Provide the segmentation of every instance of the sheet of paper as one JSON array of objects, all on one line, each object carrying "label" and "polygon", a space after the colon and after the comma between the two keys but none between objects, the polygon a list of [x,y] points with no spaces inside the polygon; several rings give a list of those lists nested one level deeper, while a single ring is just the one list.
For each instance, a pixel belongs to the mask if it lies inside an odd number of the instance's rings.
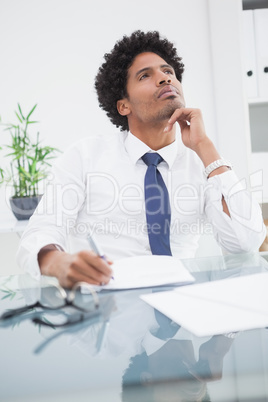
[{"label": "sheet of paper", "polygon": [[174,284],[186,284],[194,282],[194,278],[183,265],[179,259],[169,256],[161,256],[152,255],[148,256],[142,256],[132,257],[116,260],[112,266],[114,279],[111,279],[110,283],[102,288],[106,289],[125,289],[149,287]]},{"label": "sheet of paper", "polygon": [[182,287],[175,290],[144,295],[140,296],[143,300],[166,315],[171,319],[186,329],[198,336],[207,336],[264,327],[268,325],[268,272],[250,275]]}]

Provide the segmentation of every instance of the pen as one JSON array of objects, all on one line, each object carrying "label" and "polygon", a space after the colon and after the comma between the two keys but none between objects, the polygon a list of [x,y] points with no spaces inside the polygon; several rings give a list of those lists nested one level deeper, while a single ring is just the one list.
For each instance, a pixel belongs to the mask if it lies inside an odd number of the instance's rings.
[{"label": "pen", "polygon": [[100,257],[105,260],[106,260],[106,258],[104,254],[100,248],[96,243],[93,238],[92,235],[88,234],[87,237],[88,242],[92,250]]},{"label": "pen", "polygon": [[[87,237],[88,242],[92,250],[101,258],[106,261],[108,261],[107,260],[104,253],[102,251],[99,246],[97,246],[96,242],[94,240],[92,235],[88,234]],[[114,280],[114,278],[112,275],[111,278],[112,279]]]}]

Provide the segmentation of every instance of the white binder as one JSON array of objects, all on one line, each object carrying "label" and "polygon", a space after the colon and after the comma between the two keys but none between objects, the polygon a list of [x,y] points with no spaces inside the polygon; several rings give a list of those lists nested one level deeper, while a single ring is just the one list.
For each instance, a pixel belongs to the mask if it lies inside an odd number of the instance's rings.
[{"label": "white binder", "polygon": [[256,58],[255,36],[254,25],[253,10],[244,10],[243,13],[243,47],[244,65],[246,89],[248,98],[254,98],[258,97],[257,67]]},{"label": "white binder", "polygon": [[256,48],[257,66],[258,82],[258,94],[260,98],[268,99],[268,9],[255,9],[254,12],[254,22],[255,30]]}]

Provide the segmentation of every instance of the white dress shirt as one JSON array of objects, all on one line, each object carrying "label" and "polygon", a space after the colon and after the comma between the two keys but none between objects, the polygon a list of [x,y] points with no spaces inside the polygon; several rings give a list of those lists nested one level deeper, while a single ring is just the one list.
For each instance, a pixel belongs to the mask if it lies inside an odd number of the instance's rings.
[{"label": "white dress shirt", "polygon": [[[147,167],[140,158],[151,149],[132,134],[124,132],[116,135],[89,137],[79,141],[71,147],[56,161],[53,171],[53,180],[48,182],[46,191],[35,213],[31,218],[21,240],[18,252],[18,264],[37,279],[40,275],[37,256],[40,249],[48,244],[58,244],[63,250],[74,252],[89,248],[86,238],[88,232],[93,233],[95,239],[109,258],[113,260],[124,257],[151,254],[146,226],[146,218],[144,198],[144,178]],[[165,160],[158,165],[169,192],[171,209],[170,243],[173,256],[181,258],[191,258],[195,256],[200,235],[212,229],[218,243],[226,252],[235,253],[257,250],[265,236],[265,229],[259,205],[252,199],[250,194],[245,190],[232,170],[206,179],[203,173],[204,167],[196,153],[184,146],[179,136],[173,143],[157,151]],[[222,195],[225,198],[231,217],[224,213],[222,207]]]}]

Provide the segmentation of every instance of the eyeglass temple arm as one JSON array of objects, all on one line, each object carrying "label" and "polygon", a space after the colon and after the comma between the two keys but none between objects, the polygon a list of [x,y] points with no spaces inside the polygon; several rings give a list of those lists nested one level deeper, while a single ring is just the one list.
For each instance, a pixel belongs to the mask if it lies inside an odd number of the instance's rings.
[{"label": "eyeglass temple arm", "polygon": [[[57,332],[50,337],[44,340],[40,345],[35,348],[34,353],[38,354],[44,350],[49,344],[57,338],[62,335],[74,333],[78,330],[80,330],[84,328],[88,328],[89,324],[87,320],[79,322],[78,321],[77,325],[65,326],[62,327],[62,330],[57,330],[60,332]],[[95,316],[90,325],[94,325],[98,321],[98,317],[96,316]]]},{"label": "eyeglass temple arm", "polygon": [[34,308],[39,306],[39,302],[37,302],[31,305],[24,306],[20,308],[15,309],[4,312],[0,317],[0,320],[3,320],[11,318],[21,314],[30,310]]},{"label": "eyeglass temple arm", "polygon": [[77,282],[73,287],[70,292],[69,295],[69,302],[73,302],[75,298],[75,291],[79,288],[80,288],[84,287],[88,289],[92,296],[94,301],[95,307],[96,308],[98,308],[100,304],[99,298],[93,286],[85,282]]}]

